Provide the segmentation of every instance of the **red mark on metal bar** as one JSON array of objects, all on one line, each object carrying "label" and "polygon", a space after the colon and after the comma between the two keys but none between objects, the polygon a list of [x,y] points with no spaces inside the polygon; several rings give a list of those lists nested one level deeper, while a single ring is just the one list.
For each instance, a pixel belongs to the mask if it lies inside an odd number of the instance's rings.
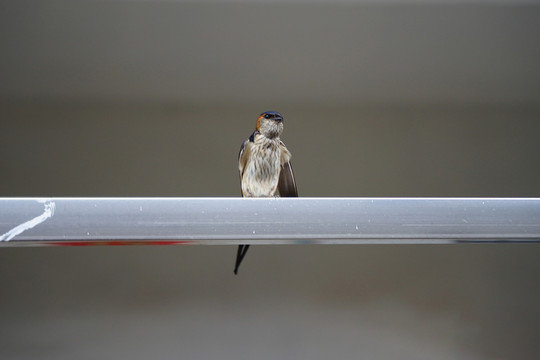
[{"label": "red mark on metal bar", "polygon": [[149,241],[145,240],[138,240],[136,241],[65,241],[47,242],[44,244],[55,246],[119,246],[158,245],[187,245],[193,242],[189,240],[181,240],[183,241],[175,240]]}]

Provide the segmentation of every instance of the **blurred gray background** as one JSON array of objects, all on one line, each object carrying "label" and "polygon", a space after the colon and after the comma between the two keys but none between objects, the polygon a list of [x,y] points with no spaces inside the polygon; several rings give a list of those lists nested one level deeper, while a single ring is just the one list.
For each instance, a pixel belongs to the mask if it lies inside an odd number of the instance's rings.
[{"label": "blurred gray background", "polygon": [[[300,196],[540,196],[540,7],[536,1],[320,1],[270,2],[96,1],[2,1],[0,5],[0,196],[240,196],[237,159],[240,143],[253,131],[257,114],[273,108],[285,116],[284,140],[292,152]],[[0,359],[336,359],[537,359],[540,353],[540,249],[539,245],[505,245],[357,246],[253,246],[236,278],[232,272],[236,248],[226,246],[49,248],[0,248]]]}]

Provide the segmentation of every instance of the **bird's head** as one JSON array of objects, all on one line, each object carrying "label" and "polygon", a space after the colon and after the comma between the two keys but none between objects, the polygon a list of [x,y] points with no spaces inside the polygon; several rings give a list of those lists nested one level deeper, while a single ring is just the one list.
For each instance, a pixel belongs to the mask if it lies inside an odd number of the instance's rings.
[{"label": "bird's head", "polygon": [[264,136],[271,139],[274,138],[279,137],[283,130],[283,118],[281,114],[275,111],[266,111],[259,115],[256,125],[256,129]]}]

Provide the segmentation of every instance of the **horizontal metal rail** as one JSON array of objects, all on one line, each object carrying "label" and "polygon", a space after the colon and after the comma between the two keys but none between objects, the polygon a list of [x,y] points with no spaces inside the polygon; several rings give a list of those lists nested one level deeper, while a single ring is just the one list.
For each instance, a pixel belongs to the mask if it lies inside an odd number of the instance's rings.
[{"label": "horizontal metal rail", "polygon": [[27,246],[50,245],[78,246],[91,245],[159,245],[182,244],[225,245],[244,244],[372,244],[376,243],[409,244],[499,242],[540,242],[540,198],[535,198],[0,198],[0,246]]}]

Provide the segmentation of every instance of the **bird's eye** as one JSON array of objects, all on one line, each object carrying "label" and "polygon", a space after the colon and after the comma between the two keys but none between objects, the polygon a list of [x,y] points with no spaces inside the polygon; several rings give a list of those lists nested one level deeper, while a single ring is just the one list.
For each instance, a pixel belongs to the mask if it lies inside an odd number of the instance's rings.
[{"label": "bird's eye", "polygon": [[267,120],[268,118],[269,120],[270,116],[269,114],[265,114],[264,116]]}]

